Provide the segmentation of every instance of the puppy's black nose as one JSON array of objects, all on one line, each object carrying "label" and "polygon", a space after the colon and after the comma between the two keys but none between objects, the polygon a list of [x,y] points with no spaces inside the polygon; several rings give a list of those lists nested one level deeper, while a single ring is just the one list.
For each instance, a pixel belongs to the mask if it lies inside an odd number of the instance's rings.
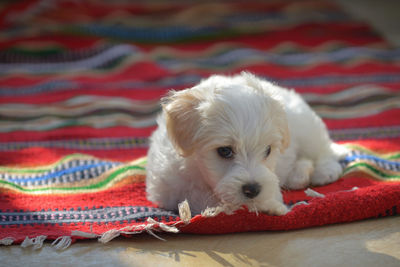
[{"label": "puppy's black nose", "polygon": [[245,196],[250,199],[254,198],[259,194],[261,190],[261,186],[257,183],[249,183],[242,186],[242,191]]}]

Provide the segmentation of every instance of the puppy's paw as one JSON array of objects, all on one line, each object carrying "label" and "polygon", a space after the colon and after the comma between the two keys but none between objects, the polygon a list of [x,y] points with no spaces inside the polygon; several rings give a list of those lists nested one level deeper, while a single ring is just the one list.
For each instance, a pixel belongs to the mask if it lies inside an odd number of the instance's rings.
[{"label": "puppy's paw", "polygon": [[312,175],[311,176],[311,184],[316,186],[331,183],[335,181],[339,178],[342,173],[342,169],[341,165],[335,160],[333,159],[329,159],[325,158],[327,159],[318,160],[316,163],[315,169]]},{"label": "puppy's paw", "polygon": [[293,169],[292,170],[289,175],[285,185],[286,188],[295,190],[300,189],[307,187],[310,183],[310,176],[314,169],[312,161],[307,159],[300,159],[296,161],[296,162]]},{"label": "puppy's paw", "polygon": [[289,212],[289,210],[286,205],[276,200],[271,200],[267,202],[269,203],[264,203],[260,210],[265,213],[269,214],[270,215],[277,215],[279,216],[284,215]]}]

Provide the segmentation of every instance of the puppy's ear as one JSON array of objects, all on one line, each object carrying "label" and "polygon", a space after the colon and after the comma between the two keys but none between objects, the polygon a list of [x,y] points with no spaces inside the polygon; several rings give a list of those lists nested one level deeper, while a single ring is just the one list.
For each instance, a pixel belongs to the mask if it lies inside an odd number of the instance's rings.
[{"label": "puppy's ear", "polygon": [[189,89],[177,92],[171,91],[168,96],[162,99],[162,104],[164,112],[166,116],[166,126],[169,137],[175,147],[182,156],[188,156],[193,153],[196,142],[196,134],[200,128],[201,118],[200,112],[197,109],[201,100],[199,94],[193,90]]}]

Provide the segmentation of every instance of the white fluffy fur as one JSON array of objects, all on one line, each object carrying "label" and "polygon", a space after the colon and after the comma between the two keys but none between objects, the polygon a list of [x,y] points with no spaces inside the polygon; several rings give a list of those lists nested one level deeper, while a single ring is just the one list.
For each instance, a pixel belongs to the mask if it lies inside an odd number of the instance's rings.
[{"label": "white fluffy fur", "polygon": [[[321,185],[333,182],[338,179],[342,171],[337,159],[345,150],[331,141],[324,123],[298,94],[258,78],[248,73],[242,73],[232,77],[216,75],[205,80],[191,89],[170,93],[163,101],[163,111],[158,120],[158,127],[151,138],[147,167],[147,194],[149,199],[166,209],[176,210],[179,202],[187,199],[193,213],[199,213],[207,207],[212,207],[223,204],[238,207],[245,205],[252,211],[260,211],[278,215],[284,214],[289,210],[283,203],[280,188],[297,189],[304,188],[310,185]],[[260,193],[251,200],[242,193],[242,186],[248,183],[258,183],[261,187]],[[224,159],[217,154],[217,147],[232,147],[235,156],[231,159]],[[265,158],[265,150],[269,144],[272,148],[271,154]]]}]

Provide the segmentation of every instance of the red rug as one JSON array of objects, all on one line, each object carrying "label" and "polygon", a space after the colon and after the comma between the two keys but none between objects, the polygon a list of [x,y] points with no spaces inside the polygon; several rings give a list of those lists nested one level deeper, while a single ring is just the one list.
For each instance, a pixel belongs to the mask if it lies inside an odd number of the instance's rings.
[{"label": "red rug", "polygon": [[[153,3],[124,1],[110,2],[61,0],[50,4],[45,1],[12,1],[2,5],[0,13],[0,243],[40,247],[44,239],[56,240],[55,247],[64,248],[76,239],[98,238],[105,243],[117,236],[145,231],[151,233],[158,231],[217,234],[234,232],[296,229],[387,216],[398,215],[400,200],[400,50],[391,47],[364,23],[356,20],[328,1],[215,2],[157,1]],[[283,192],[285,201],[293,209],[284,217],[250,213],[244,209],[231,215],[201,216],[191,218],[158,208],[145,198],[145,157],[148,145],[147,138],[154,129],[156,116],[160,109],[158,100],[170,89],[183,89],[214,73],[232,74],[247,70],[299,92],[325,121],[334,140],[349,146],[353,150],[342,162],[345,170],[342,178],[334,184],[313,188],[314,195],[308,196],[303,190]]]}]

